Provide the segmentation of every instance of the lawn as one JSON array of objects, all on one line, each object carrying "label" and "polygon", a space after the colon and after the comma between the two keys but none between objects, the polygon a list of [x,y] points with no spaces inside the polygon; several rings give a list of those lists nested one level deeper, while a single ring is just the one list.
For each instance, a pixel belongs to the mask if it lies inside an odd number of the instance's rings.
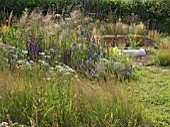
[{"label": "lawn", "polygon": [[158,67],[151,67],[149,69],[147,68],[137,69],[138,80],[127,84],[124,84],[123,87],[126,86],[127,92],[128,90],[130,94],[131,92],[131,101],[137,105],[142,106],[142,112],[158,126],[162,127],[166,127],[170,126],[170,68],[168,67],[162,67],[164,68]]}]

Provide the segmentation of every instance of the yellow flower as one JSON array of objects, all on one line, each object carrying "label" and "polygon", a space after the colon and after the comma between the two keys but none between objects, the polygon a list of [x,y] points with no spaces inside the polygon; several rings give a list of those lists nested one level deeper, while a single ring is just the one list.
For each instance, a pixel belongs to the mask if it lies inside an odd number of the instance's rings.
[{"label": "yellow flower", "polygon": [[32,88],[32,84],[30,82],[29,87],[30,88]]},{"label": "yellow flower", "polygon": [[116,55],[118,51],[118,47],[114,47],[113,50],[113,54]]},{"label": "yellow flower", "polygon": [[6,25],[2,25],[2,32],[5,33],[7,29],[7,26]]}]

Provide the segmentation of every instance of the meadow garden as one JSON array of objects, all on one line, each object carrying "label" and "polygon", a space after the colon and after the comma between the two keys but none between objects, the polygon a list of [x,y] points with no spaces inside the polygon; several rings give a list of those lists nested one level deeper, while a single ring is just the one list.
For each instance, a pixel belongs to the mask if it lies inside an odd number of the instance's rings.
[{"label": "meadow garden", "polygon": [[170,0],[78,0],[14,0],[0,0],[0,127],[25,127],[29,126],[34,127],[170,127]]}]

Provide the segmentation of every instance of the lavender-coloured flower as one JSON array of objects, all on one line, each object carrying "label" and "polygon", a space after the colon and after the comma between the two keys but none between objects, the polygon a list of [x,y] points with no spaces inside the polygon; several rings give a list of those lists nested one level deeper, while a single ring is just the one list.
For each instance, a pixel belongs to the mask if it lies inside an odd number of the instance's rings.
[{"label": "lavender-coloured flower", "polygon": [[97,64],[97,66],[96,70],[100,72],[101,71],[103,71],[105,66],[103,62],[101,62]]},{"label": "lavender-coloured flower", "polygon": [[89,55],[91,51],[92,50],[88,49],[86,51]]},{"label": "lavender-coloured flower", "polygon": [[81,51],[83,48],[83,46],[81,44],[79,48]]},{"label": "lavender-coloured flower", "polygon": [[93,55],[93,57],[99,56],[98,55],[98,53],[96,51]]},{"label": "lavender-coloured flower", "polygon": [[93,76],[94,76],[94,72],[92,71],[90,71],[90,75]]}]

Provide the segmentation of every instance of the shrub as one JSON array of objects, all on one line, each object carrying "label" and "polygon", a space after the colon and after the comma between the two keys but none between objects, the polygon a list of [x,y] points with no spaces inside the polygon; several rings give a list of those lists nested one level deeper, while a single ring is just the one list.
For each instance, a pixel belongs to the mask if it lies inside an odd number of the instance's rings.
[{"label": "shrub", "polygon": [[161,45],[157,55],[158,61],[158,62],[161,66],[165,66],[170,65],[170,51],[169,53],[170,47],[170,43],[168,42],[163,42]]},{"label": "shrub", "polygon": [[169,50],[161,50],[158,52],[158,56],[156,57],[158,57],[158,61],[161,66],[165,66],[170,65],[170,54]]}]

